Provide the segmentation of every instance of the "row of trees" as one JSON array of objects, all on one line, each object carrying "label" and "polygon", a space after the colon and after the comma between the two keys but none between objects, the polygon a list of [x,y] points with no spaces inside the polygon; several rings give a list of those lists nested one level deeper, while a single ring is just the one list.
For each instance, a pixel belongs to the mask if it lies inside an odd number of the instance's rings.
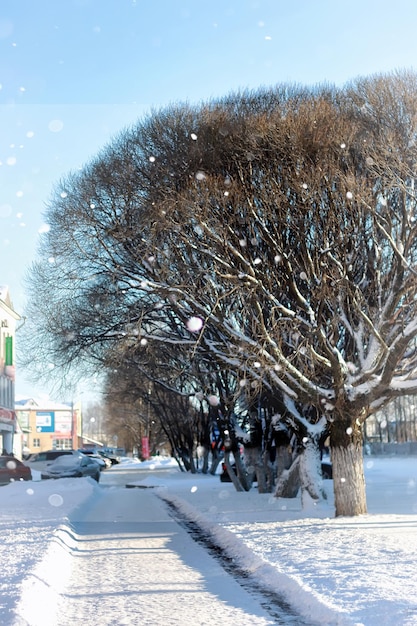
[{"label": "row of trees", "polygon": [[413,396],[407,396],[398,398],[371,417],[365,424],[365,440],[370,443],[376,442],[381,443],[394,443],[417,442],[417,399]]},{"label": "row of trees", "polygon": [[[336,515],[355,515],[367,511],[362,456],[363,425],[367,417],[404,393],[417,393],[417,298],[416,263],[417,243],[415,173],[417,158],[417,76],[411,72],[357,79],[343,88],[305,88],[289,85],[238,94],[198,106],[178,105],[156,112],[124,132],[79,172],[68,175],[56,186],[45,216],[51,230],[42,236],[38,260],[29,273],[30,300],[25,350],[37,361],[39,376],[45,376],[45,363],[52,363],[60,376],[76,371],[82,375],[101,368],[108,373],[109,389],[124,377],[138,398],[145,395],[151,381],[165,427],[180,415],[201,416],[202,442],[215,418],[228,442],[247,437],[236,426],[264,434],[254,440],[260,454],[265,451],[265,434],[271,429],[296,441],[302,484],[316,498],[319,468],[318,443],[329,431],[332,452]],[[179,407],[170,415],[173,393]]]}]

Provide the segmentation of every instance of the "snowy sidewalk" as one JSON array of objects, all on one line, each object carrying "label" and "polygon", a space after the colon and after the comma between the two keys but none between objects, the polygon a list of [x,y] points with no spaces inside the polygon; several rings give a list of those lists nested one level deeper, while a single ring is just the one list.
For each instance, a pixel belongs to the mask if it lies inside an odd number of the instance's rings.
[{"label": "snowy sidewalk", "polygon": [[[330,626],[417,626],[417,457],[402,458],[370,457],[365,462],[369,514],[355,518],[335,518],[331,481],[326,485],[329,500],[313,510],[302,510],[300,499],[284,500],[255,492],[236,492],[231,484],[220,482],[217,476],[179,472],[174,461],[160,458],[143,463],[129,461],[105,472],[99,485],[87,477],[12,484],[0,489],[0,515],[2,574],[0,589],[0,626],[117,626],[153,626],[184,623],[193,626],[215,622],[227,626],[237,624],[299,624],[303,621],[293,615],[273,619],[272,604],[283,597],[306,622]],[[245,571],[252,588],[247,592],[224,572],[218,563],[174,521],[184,518],[197,525],[234,564]],[[253,579],[275,595],[267,601],[252,597]],[[162,499],[170,502],[177,509],[172,520]],[[126,490],[127,483],[138,488]]]},{"label": "snowy sidewalk", "polygon": [[[151,489],[124,489],[120,487],[105,489],[87,506],[71,517],[71,527],[60,530],[51,554],[34,575],[23,599],[16,626],[79,626],[80,618],[91,626],[155,626],[163,622],[172,626],[188,624],[193,626],[212,625],[217,615],[219,623],[243,626],[264,626],[278,623],[201,547],[197,545],[185,530],[169,516],[166,507]],[[34,602],[42,608],[37,616],[34,610]],[[28,602],[28,594],[33,596],[33,602]],[[45,590],[45,603],[41,598]]]}]

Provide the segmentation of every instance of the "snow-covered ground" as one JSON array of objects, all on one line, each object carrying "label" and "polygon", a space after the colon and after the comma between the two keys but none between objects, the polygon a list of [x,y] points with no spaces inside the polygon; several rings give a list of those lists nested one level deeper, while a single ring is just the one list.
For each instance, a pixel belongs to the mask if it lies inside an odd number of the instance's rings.
[{"label": "snow-covered ground", "polygon": [[[366,457],[365,462],[369,514],[356,518],[334,518],[332,481],[324,482],[329,495],[327,504],[302,511],[300,499],[286,500],[258,494],[255,489],[247,493],[237,493],[231,484],[220,483],[218,476],[193,475],[180,472],[173,460],[157,458],[145,463],[127,461],[103,473],[100,486],[89,479],[66,479],[13,484],[0,488],[0,519],[2,574],[0,581],[0,623],[4,626],[56,626],[47,620],[47,604],[65,600],[65,587],[78,560],[70,557],[79,550],[74,533],[68,532],[73,519],[85,519],[92,504],[111,488],[116,493],[122,488],[125,507],[134,507],[135,496],[145,492],[149,502],[161,499],[171,501],[182,514],[195,521],[240,565],[268,587],[284,594],[288,602],[310,623],[330,625],[405,626],[417,625],[417,457]],[[172,595],[169,600],[171,613],[181,615],[185,623],[190,620],[184,612],[184,597]],[[115,595],[123,583],[118,568],[106,575],[106,584],[110,584]],[[95,624],[91,615],[78,614],[77,621],[59,621],[66,626],[81,623]],[[122,618],[106,622],[101,615],[96,625],[142,624]],[[256,624],[277,624],[258,615]],[[117,522],[118,513],[116,509],[107,513],[112,521]],[[156,612],[149,624],[162,624]],[[157,562],[162,574],[165,564],[163,555]],[[126,484],[154,489],[125,489]],[[250,623],[241,620],[248,608],[243,606],[239,623]],[[212,615],[206,621],[189,622],[195,624],[211,623]],[[42,596],[36,583],[42,578]],[[95,597],[104,592],[96,585]],[[229,625],[220,614],[219,623]],[[62,558],[64,544],[68,558]],[[148,515],[152,517],[152,507],[148,507]]]}]

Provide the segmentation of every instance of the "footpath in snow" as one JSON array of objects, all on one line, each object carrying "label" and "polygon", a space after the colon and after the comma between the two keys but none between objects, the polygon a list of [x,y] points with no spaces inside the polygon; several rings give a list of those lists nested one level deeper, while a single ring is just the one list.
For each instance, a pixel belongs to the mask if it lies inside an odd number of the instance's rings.
[{"label": "footpath in snow", "polygon": [[[277,499],[252,489],[249,493],[237,493],[231,484],[221,484],[218,477],[182,473],[166,459],[144,464],[130,462],[104,472],[100,486],[89,479],[71,479],[14,484],[0,489],[1,555],[4,573],[0,582],[0,625],[10,626],[77,626],[83,622],[93,626],[158,626],[162,624],[212,624],[213,619],[226,626],[238,624],[317,624],[331,626],[417,626],[417,458],[366,458],[366,473],[369,515],[352,518],[334,518],[331,480],[325,483],[329,497],[326,504],[303,512],[299,499]],[[186,517],[213,539],[219,551],[273,592],[283,595],[301,618],[277,617],[261,599],[248,593],[174,519]],[[170,502],[177,509],[173,517],[164,501]],[[126,490],[126,483],[137,487]]]},{"label": "footpath in snow", "polygon": [[76,626],[82,622],[94,626],[101,624],[151,626],[166,624],[174,626],[212,624],[213,616],[218,616],[222,624],[238,624],[242,626],[264,626],[282,623],[272,618],[253,597],[240,586],[203,547],[197,545],[187,532],[168,514],[166,505],[149,489],[133,489],[114,488],[103,490],[90,503],[71,516],[71,524],[59,529],[47,556],[25,583],[15,625],[26,624],[33,626]]}]

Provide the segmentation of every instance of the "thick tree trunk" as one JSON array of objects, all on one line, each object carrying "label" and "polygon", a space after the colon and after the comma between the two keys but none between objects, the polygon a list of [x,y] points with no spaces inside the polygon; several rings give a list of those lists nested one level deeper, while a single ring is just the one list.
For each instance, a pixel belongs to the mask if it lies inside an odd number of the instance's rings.
[{"label": "thick tree trunk", "polygon": [[197,467],[195,461],[195,459],[193,455],[192,454],[189,458],[189,470],[192,474],[196,474],[197,472]]},{"label": "thick tree trunk", "polygon": [[279,479],[282,473],[286,470],[290,468],[293,460],[292,457],[292,452],[289,445],[278,445],[276,448],[276,459],[275,461],[276,465],[276,469],[277,479]]},{"label": "thick tree trunk", "polygon": [[266,492],[272,493],[274,489],[276,483],[277,469],[276,461],[274,462],[270,461],[268,453],[264,457],[264,469],[266,480]]},{"label": "thick tree trunk", "polygon": [[257,481],[259,493],[266,493],[271,491],[268,487],[266,472],[262,450],[260,447],[247,447],[245,450],[245,462],[249,477],[250,482],[252,483],[255,477]]},{"label": "thick tree trunk", "polygon": [[253,480],[253,472],[249,473],[247,470],[245,465],[239,453],[237,451],[234,455],[236,465],[237,475],[240,483],[245,491],[249,491],[251,489]]},{"label": "thick tree trunk", "polygon": [[360,419],[343,419],[336,417],[332,425],[330,440],[335,502],[335,516],[355,516],[367,513],[365,483],[363,461],[362,436],[362,425]]},{"label": "thick tree trunk", "polygon": [[300,459],[299,455],[293,462],[290,468],[283,471],[277,481],[274,495],[275,497],[290,498],[295,498],[297,495],[300,488],[300,474],[299,469]]}]

